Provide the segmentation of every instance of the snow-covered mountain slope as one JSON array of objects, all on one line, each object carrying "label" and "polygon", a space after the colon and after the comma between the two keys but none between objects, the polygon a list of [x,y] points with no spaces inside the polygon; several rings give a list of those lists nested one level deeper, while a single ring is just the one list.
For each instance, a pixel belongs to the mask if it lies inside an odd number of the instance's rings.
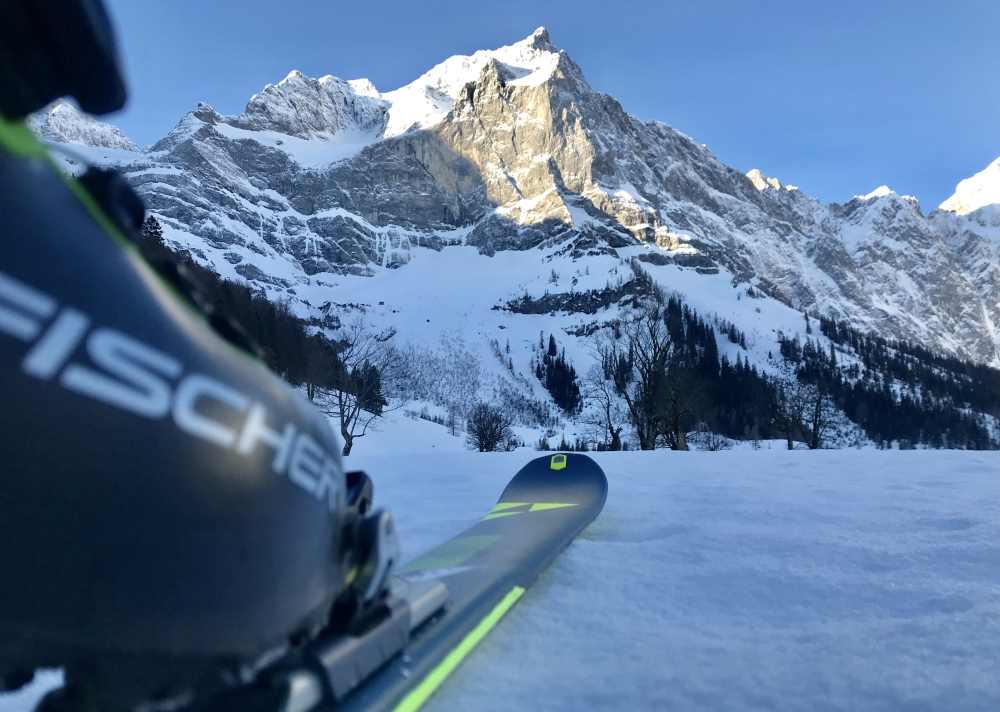
[{"label": "snow-covered mountain slope", "polygon": [[547,276],[546,249],[580,260],[637,249],[655,259],[731,278],[731,303],[750,285],[792,308],[850,320],[855,326],[985,362],[1000,364],[1000,290],[996,229],[990,214],[922,213],[914,200],[883,187],[842,204],[826,205],[757,171],[746,175],[721,163],[706,147],[663,124],[634,119],[612,98],[591,89],[580,68],[539,29],[524,40],[500,49],[452,57],[398,90],[382,93],[366,80],[311,79],[296,72],[254,96],[241,116],[226,117],[201,104],[168,135],[131,163],[128,175],[165,226],[166,240],[227,277],[238,275],[276,299],[289,299],[300,313],[314,316],[331,298],[329,288],[391,268],[405,284],[405,265],[422,248],[446,252],[456,245],[469,245],[485,255],[522,250],[526,272],[506,277],[508,285]]},{"label": "snow-covered mountain slope", "polygon": [[939,205],[940,209],[964,215],[989,205],[1000,204],[1000,156],[984,169],[975,175],[961,181],[956,188],[955,193]]},{"label": "snow-covered mountain slope", "polygon": [[547,30],[538,27],[533,34],[517,43],[494,50],[481,50],[470,56],[456,55],[437,65],[409,84],[381,96],[390,103],[389,119],[385,136],[395,136],[410,130],[429,127],[443,121],[466,85],[475,82],[484,67],[495,60],[511,77],[512,83],[524,85],[539,84],[548,80],[557,67],[559,52],[552,46]]},{"label": "snow-covered mountain slope", "polygon": [[116,127],[97,120],[81,112],[69,102],[60,100],[30,118],[29,122],[33,130],[43,139],[51,143],[68,144],[87,147],[116,149],[132,152],[140,151],[135,143]]},{"label": "snow-covered mountain slope", "polygon": [[[528,709],[555,712],[596,709],[769,710],[991,710],[1000,706],[1000,678],[994,671],[1000,652],[1000,569],[1000,484],[997,454],[955,452],[795,451],[747,449],[725,453],[595,453],[609,477],[610,491],[604,512],[554,563],[427,704],[427,711]],[[487,512],[513,472],[537,453],[414,452],[413,444],[448,437],[427,435],[428,423],[417,422],[409,435],[396,430],[346,460],[350,467],[364,469],[375,479],[376,503],[394,513],[405,561],[466,528]],[[2,712],[27,712],[45,687],[57,684],[56,675],[43,677],[25,692],[0,697]]]}]

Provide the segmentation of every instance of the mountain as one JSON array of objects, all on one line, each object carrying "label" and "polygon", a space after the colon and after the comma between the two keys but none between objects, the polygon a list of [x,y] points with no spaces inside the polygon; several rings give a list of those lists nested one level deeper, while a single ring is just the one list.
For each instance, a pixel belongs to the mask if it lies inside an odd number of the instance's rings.
[{"label": "mountain", "polygon": [[57,101],[46,109],[30,118],[29,122],[33,130],[43,139],[51,143],[66,144],[88,147],[118,149],[131,152],[139,152],[137,145],[117,128],[82,113],[71,104],[65,101]]},{"label": "mountain", "polygon": [[[581,70],[542,28],[512,46],[449,58],[404,87],[383,93],[366,80],[312,79],[296,71],[252,97],[240,116],[223,116],[204,103],[186,115],[167,136],[130,162],[130,178],[168,228],[167,239],[224,275],[245,278],[276,297],[291,298],[308,310],[325,303],[321,287],[344,275],[404,265],[417,249],[471,244],[484,254],[559,244],[575,255],[639,247],[671,263],[722,271],[797,309],[850,321],[860,327],[987,363],[1000,363],[1000,298],[996,215],[983,203],[996,199],[1000,160],[962,184],[940,210],[926,217],[915,200],[882,187],[842,204],[826,205],[755,170],[745,175],[721,163],[707,148],[662,123],[641,121],[629,115],[615,99],[591,89]],[[114,129],[62,119],[70,110],[62,104],[37,125],[46,139],[134,150],[134,145]]]},{"label": "mountain", "polygon": [[478,389],[526,398],[519,407],[536,414],[548,395],[531,377],[539,331],[554,333],[581,375],[593,358],[587,337],[614,318],[649,278],[722,330],[735,323],[746,337],[721,349],[731,363],[741,359],[768,373],[780,372],[779,345],[789,337],[812,338],[823,352],[835,346],[825,335],[810,335],[804,312],[980,363],[1000,365],[1000,205],[992,204],[996,164],[962,184],[942,208],[926,216],[915,199],[882,186],[841,204],[826,204],[756,169],[745,173],[721,163],[707,147],[661,122],[637,120],[613,98],[592,89],[578,65],[541,28],[512,46],[449,58],[398,90],[382,92],[368,80],[314,79],[295,71],[252,97],[240,115],[226,116],[201,103],[150,149],[138,151],[112,128],[92,122],[79,129],[56,131],[65,110],[57,107],[33,123],[50,142],[91,141],[93,161],[118,164],[162,223],[165,241],[225,278],[239,279],[328,330],[362,315],[367,323],[393,330],[413,348],[470,355],[467,363],[492,364]]}]

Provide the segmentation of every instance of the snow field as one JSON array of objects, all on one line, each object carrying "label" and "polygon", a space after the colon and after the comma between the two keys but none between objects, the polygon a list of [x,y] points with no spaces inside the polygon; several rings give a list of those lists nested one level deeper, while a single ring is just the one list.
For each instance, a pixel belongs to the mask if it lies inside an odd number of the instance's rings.
[{"label": "snow field", "polygon": [[[431,710],[604,709],[987,710],[1000,706],[1000,504],[999,455],[948,451],[917,452],[760,450],[716,453],[594,453],[610,477],[610,494],[604,513],[553,565],[432,701]],[[407,559],[472,524],[494,501],[513,472],[538,453],[371,454],[349,458],[350,467],[365,467],[376,480],[376,500],[395,514]]]},{"label": "snow field", "polygon": [[[605,511],[544,574],[431,701],[428,710],[732,709],[835,710],[994,710],[1000,703],[1000,454],[947,451],[916,451],[743,449],[725,452],[637,452],[592,454],[609,474],[610,490]],[[345,461],[348,467],[366,469],[375,479],[376,503],[394,512],[406,560],[469,527],[490,508],[514,472],[539,452],[485,453],[467,452],[439,426],[393,414],[383,431]],[[26,712],[60,676],[48,673],[24,692],[0,697],[1,712]]]}]

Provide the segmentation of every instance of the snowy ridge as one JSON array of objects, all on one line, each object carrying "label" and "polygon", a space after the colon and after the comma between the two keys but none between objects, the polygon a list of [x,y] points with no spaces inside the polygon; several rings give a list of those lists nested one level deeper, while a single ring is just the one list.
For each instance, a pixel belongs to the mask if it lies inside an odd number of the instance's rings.
[{"label": "snowy ridge", "polygon": [[328,139],[346,131],[368,132],[378,136],[384,126],[386,114],[386,104],[370,92],[375,89],[365,80],[348,82],[329,75],[313,80],[295,69],[276,85],[269,85],[250,99],[243,114],[233,119],[231,124],[249,130],[268,130],[305,139],[317,137]]},{"label": "snowy ridge", "polygon": [[[317,318],[319,306],[330,301],[323,292],[345,277],[405,266],[419,249],[447,250],[457,243],[488,255],[555,248],[575,260],[637,248],[657,260],[692,268],[703,276],[722,273],[796,309],[849,320],[859,328],[901,338],[983,362],[1000,364],[1000,230],[990,205],[964,215],[944,210],[925,217],[912,197],[898,195],[884,186],[842,204],[827,205],[755,169],[745,175],[722,163],[707,147],[660,122],[637,120],[612,98],[590,89],[580,68],[540,29],[509,46],[451,57],[396,91],[381,93],[368,80],[312,79],[295,71],[253,96],[240,116],[222,116],[204,103],[197,107],[148,153],[97,159],[129,167],[130,178],[165,225],[171,243],[225,276],[235,276]],[[988,186],[988,170],[973,181]]]},{"label": "snowy ridge", "polygon": [[856,195],[855,197],[864,201],[872,200],[878,198],[891,196],[897,194],[890,188],[884,184],[879,186],[872,191],[864,195]]},{"label": "snowy ridge", "polygon": [[755,168],[747,172],[746,175],[757,190],[762,191],[771,188],[776,190],[780,190],[782,186],[780,182],[777,178],[765,176],[759,169]]},{"label": "snowy ridge", "polygon": [[135,143],[118,128],[85,115],[68,102],[60,100],[30,117],[29,124],[40,137],[49,142],[101,148],[105,148],[136,152],[140,150]]},{"label": "snowy ridge", "polygon": [[1000,156],[980,172],[959,182],[953,195],[940,204],[939,209],[948,211],[963,215],[970,213],[990,205],[1000,204]]},{"label": "snowy ridge", "polygon": [[459,55],[453,56],[429,70],[414,81],[400,88],[382,95],[390,104],[389,119],[385,133],[387,137],[396,136],[407,131],[431,126],[443,120],[452,107],[459,92],[467,83],[474,82],[488,62],[495,60],[509,72],[515,84],[530,85],[543,83],[551,76],[558,63],[559,53],[551,44],[547,30],[541,26],[529,36],[514,44],[493,50],[480,50],[469,56]]}]

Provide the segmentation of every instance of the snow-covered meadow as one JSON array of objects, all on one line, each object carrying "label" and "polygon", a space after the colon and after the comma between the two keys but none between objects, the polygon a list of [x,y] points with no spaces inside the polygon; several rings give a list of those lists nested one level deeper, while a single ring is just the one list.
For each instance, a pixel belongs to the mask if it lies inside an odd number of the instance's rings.
[{"label": "snow-covered meadow", "polygon": [[[947,451],[789,451],[775,449],[674,453],[667,451],[593,454],[609,474],[610,492],[605,511],[538,582],[433,700],[432,710],[595,709],[995,710],[1000,707],[1000,454]],[[376,479],[376,499],[395,513],[407,558],[472,524],[501,491],[509,476],[536,453],[523,450],[512,453],[435,452],[354,456],[349,465],[367,469]]]},{"label": "snow-covered meadow", "polygon": [[[607,471],[611,489],[605,511],[551,567],[431,701],[430,710],[732,709],[835,710],[995,710],[1000,700],[1000,454],[956,451],[786,450],[765,445],[761,450],[676,453],[665,451],[592,454]],[[393,414],[345,463],[366,470],[375,478],[377,502],[395,513],[406,560],[471,525],[489,508],[515,470],[538,454],[526,448],[510,453],[473,453],[441,426]],[[52,674],[18,695],[0,696],[0,712],[25,712],[58,677]]]}]

